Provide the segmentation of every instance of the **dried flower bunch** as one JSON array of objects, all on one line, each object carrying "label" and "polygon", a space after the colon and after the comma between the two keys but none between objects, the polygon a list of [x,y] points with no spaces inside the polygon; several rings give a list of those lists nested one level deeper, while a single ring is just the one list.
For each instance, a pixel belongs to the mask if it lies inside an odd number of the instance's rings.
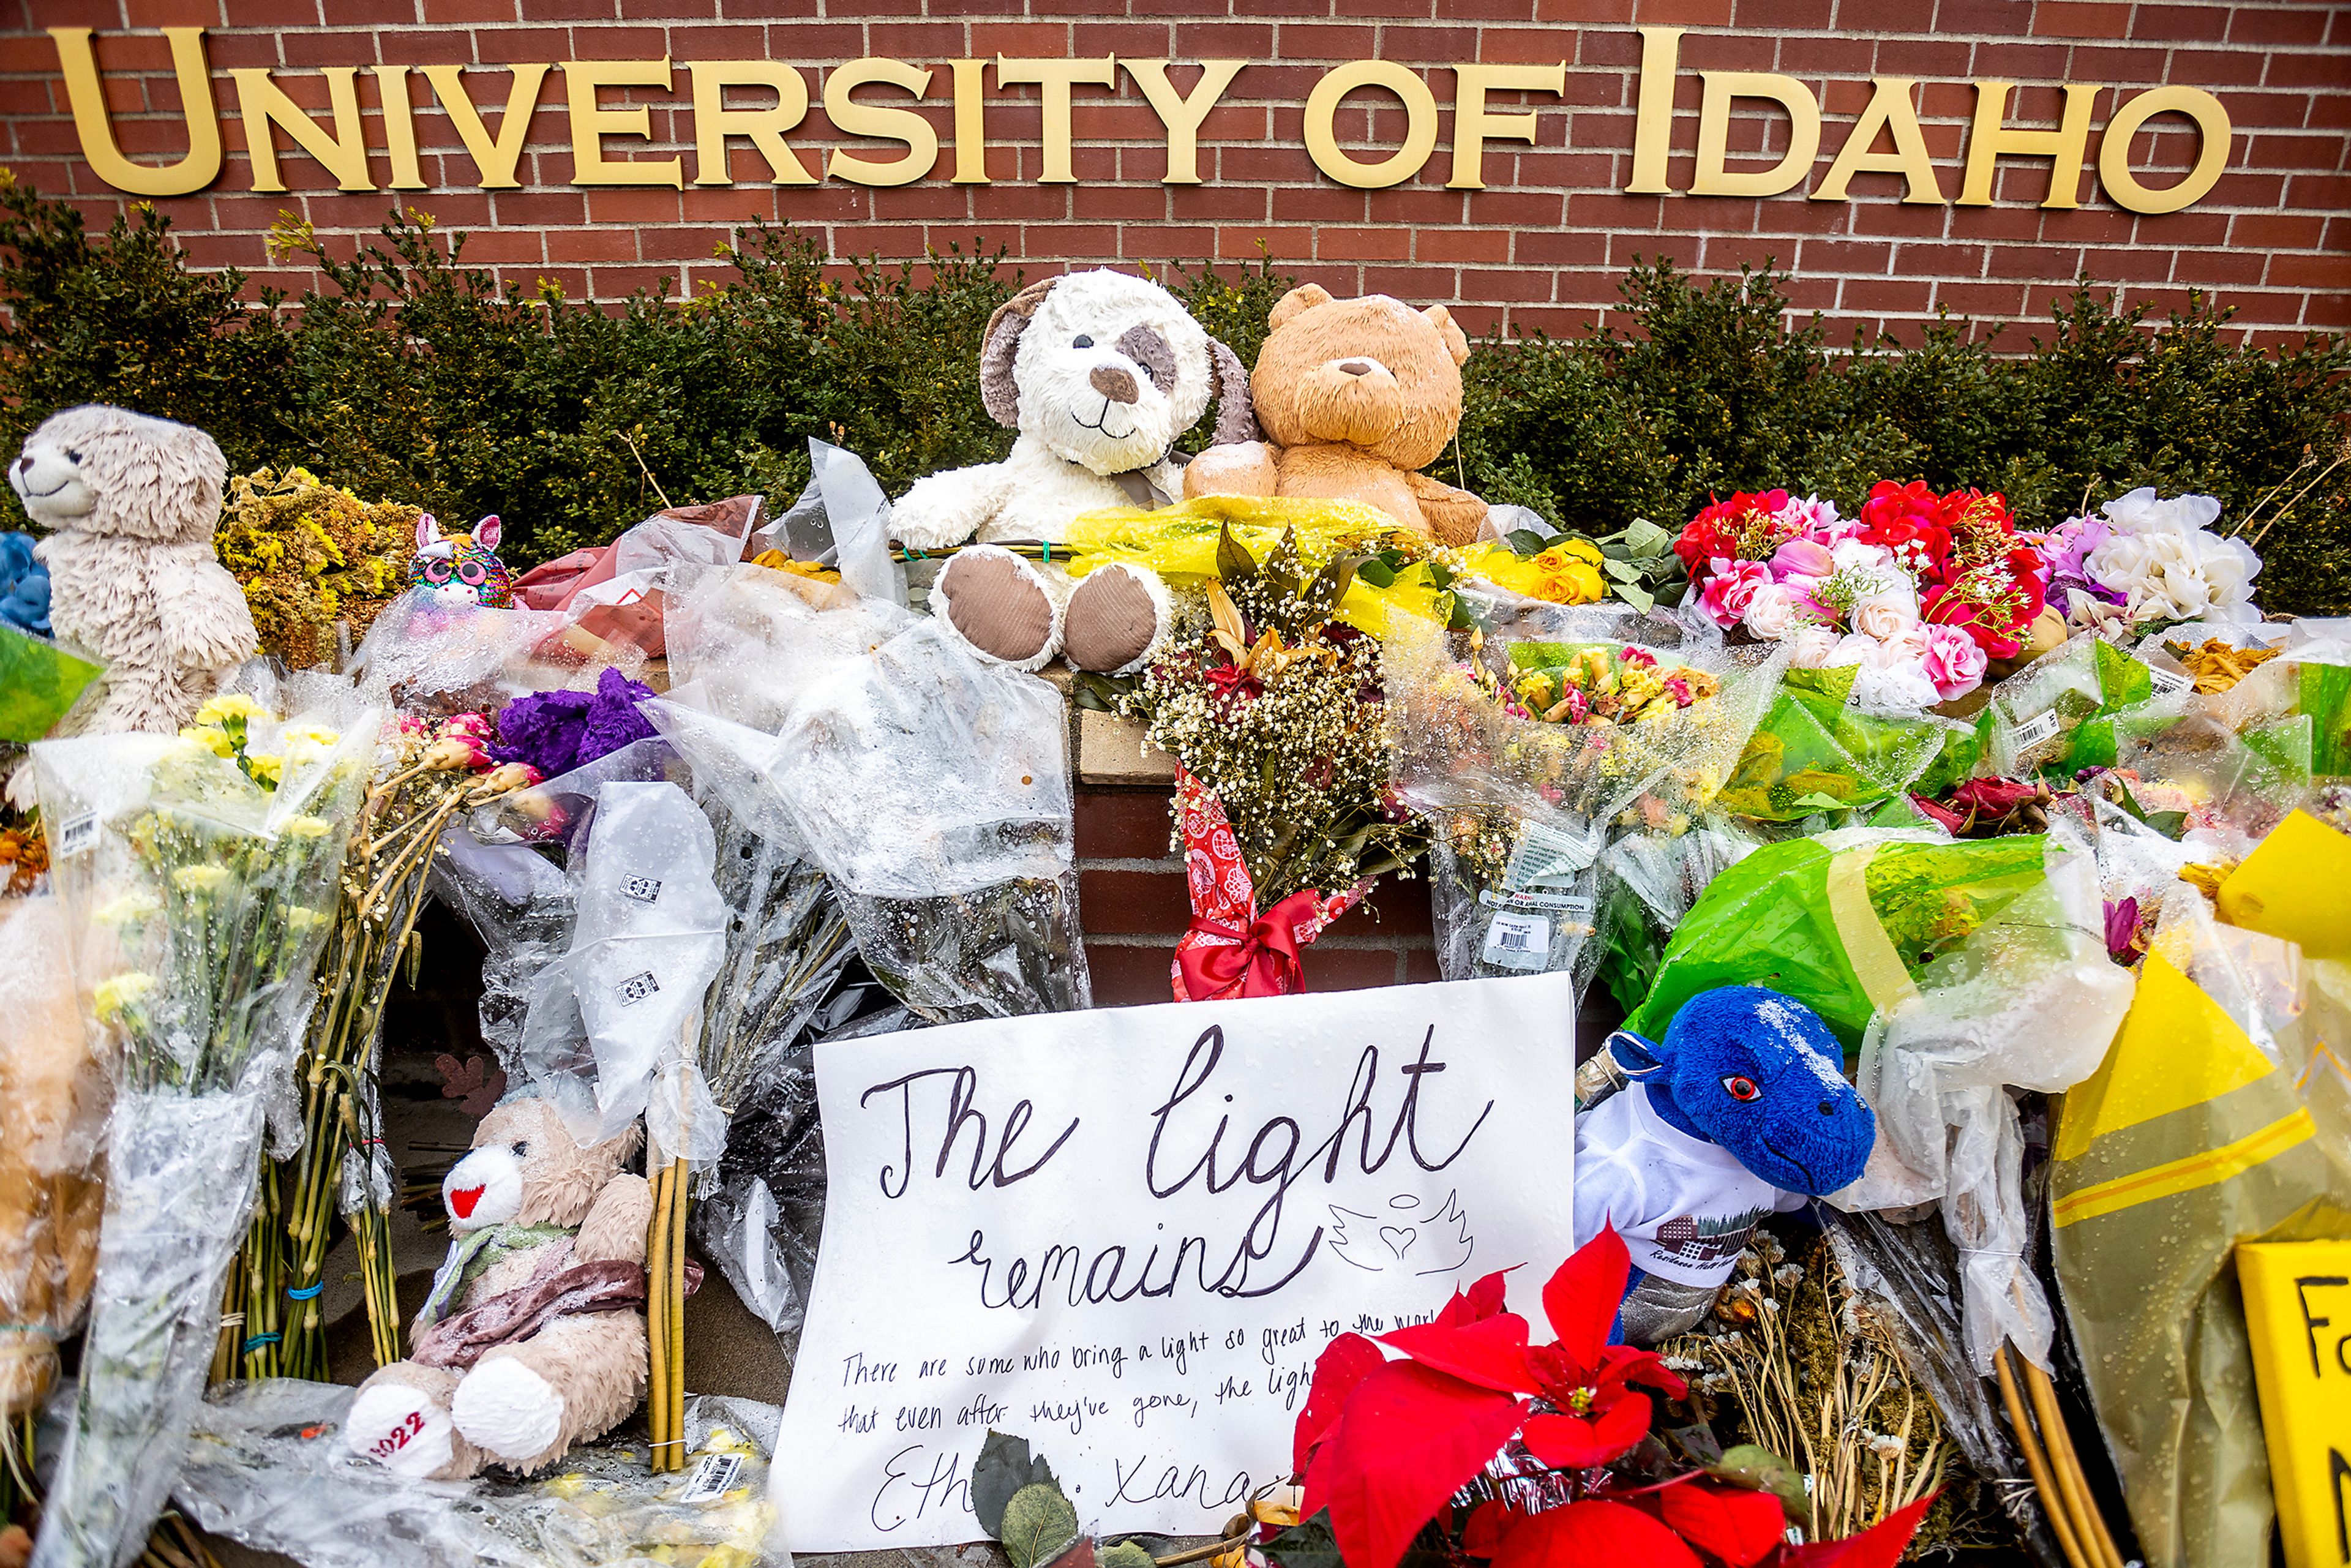
[{"label": "dried flower bunch", "polygon": [[347,623],[349,642],[356,646],[383,606],[405,590],[419,507],[364,500],[349,490],[327,484],[298,466],[280,473],[266,467],[231,479],[225,517],[214,539],[217,556],[243,587],[263,648],[296,669],[332,664],[339,650],[338,622]]},{"label": "dried flower bunch", "polygon": [[2235,648],[2219,638],[2208,638],[2198,647],[2182,642],[2168,641],[2162,645],[2194,678],[2193,691],[2200,696],[2226,693],[2262,664],[2278,656],[2279,650],[2273,648]]},{"label": "dried flower bunch", "polygon": [[1359,558],[1343,555],[1309,577],[1292,535],[1285,535],[1261,563],[1227,531],[1217,546],[1218,578],[1206,585],[1206,619],[1190,617],[1122,702],[1123,710],[1147,722],[1149,742],[1171,753],[1219,798],[1234,830],[1261,905],[1269,906],[1301,888],[1339,889],[1388,872],[1405,873],[1427,846],[1426,828],[1399,805],[1390,789],[1391,724],[1382,683],[1378,642],[1332,616],[1353,580]]},{"label": "dried flower bunch", "polygon": [[[1719,683],[1711,673],[1676,664],[1664,664],[1649,650],[1631,645],[1592,644],[1562,651],[1557,644],[1520,643],[1512,648],[1511,695],[1529,715],[1552,724],[1623,725],[1663,718],[1719,694]],[[1563,662],[1553,662],[1564,651]]]}]

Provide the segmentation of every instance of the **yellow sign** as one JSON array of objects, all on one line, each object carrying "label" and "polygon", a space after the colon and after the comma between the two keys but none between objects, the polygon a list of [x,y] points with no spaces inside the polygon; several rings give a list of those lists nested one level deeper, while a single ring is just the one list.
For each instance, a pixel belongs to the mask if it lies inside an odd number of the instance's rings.
[{"label": "yellow sign", "polygon": [[2287,1568],[2344,1568],[2351,1563],[2351,1240],[2243,1244],[2235,1250]]},{"label": "yellow sign", "polygon": [[[878,57],[826,68],[815,96],[804,68],[780,61],[573,60],[484,68],[448,64],[324,67],[328,123],[313,118],[282,85],[314,73],[254,67],[228,70],[250,157],[251,190],[281,193],[280,148],[299,148],[349,192],[375,190],[366,115],[377,108],[391,191],[424,190],[414,116],[437,101],[475,164],[474,189],[512,188],[548,73],[561,71],[574,185],[684,187],[689,178],[683,156],[632,156],[653,151],[648,92],[675,98],[692,131],[694,185],[734,185],[733,143],[747,141],[761,157],[768,184],[905,185],[944,170],[938,131],[911,105],[944,95],[953,104],[953,183],[987,184],[987,88],[1034,87],[1041,113],[1040,183],[1073,183],[1071,103],[1078,88],[1114,89],[1124,72],[1162,124],[1165,184],[1200,184],[1196,144],[1203,120],[1256,60],[1203,59],[1188,93],[1170,81],[1167,59],[1008,57],[946,60],[945,71]],[[2168,85],[2132,93],[2061,82],[2064,109],[2054,130],[2009,124],[2010,81],[1980,79],[1957,204],[1990,205],[2001,160],[2047,161],[2046,209],[2075,208],[2097,101],[2110,107],[2098,159],[2099,188],[2119,207],[2147,214],[2179,211],[2210,192],[2231,144],[2230,115],[2212,93]],[[1550,64],[1461,63],[1422,69],[1383,58],[1343,62],[1324,71],[1305,100],[1300,138],[1318,171],[1341,185],[1384,189],[1416,177],[1437,150],[1440,119],[1433,70],[1452,77],[1448,188],[1479,191],[1489,141],[1537,141],[1537,109],[1494,110],[1489,93],[1563,96],[1574,33],[1562,28],[1562,59]],[[1765,197],[1797,192],[1814,174],[1823,120],[1812,87],[1771,71],[1703,71],[1690,194]],[[106,184],[144,197],[185,195],[211,186],[225,167],[219,112],[202,26],[165,27],[182,99],[187,155],[166,164],[140,163],[123,154],[114,134],[92,28],[50,27],[85,162]],[[1899,174],[1906,203],[1950,204],[1920,131],[1915,78],[1885,76],[1808,199],[1843,202],[1855,174]],[[1629,193],[1678,194],[1667,183],[1681,27],[1647,26],[1644,37]],[[2173,184],[2147,186],[2128,162],[2136,131],[2158,115],[2179,115],[2199,137],[2196,164]],[[1729,168],[1729,124],[1740,100],[1777,104],[1792,127],[1787,152],[1768,170]],[[1405,136],[1394,149],[1343,147],[1336,130],[1341,104],[1358,93],[1391,97],[1405,107]],[[883,158],[836,148],[814,168],[786,140],[819,100],[837,133],[885,144]],[[465,79],[470,69],[501,110],[493,131]],[[727,88],[774,95],[771,106],[729,106]],[[633,89],[636,101],[618,108],[601,95]]]}]

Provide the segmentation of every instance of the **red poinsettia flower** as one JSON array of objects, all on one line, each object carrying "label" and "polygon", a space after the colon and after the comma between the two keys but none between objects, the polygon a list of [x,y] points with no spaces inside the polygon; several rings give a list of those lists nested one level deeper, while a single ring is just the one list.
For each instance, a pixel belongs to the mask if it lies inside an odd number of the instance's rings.
[{"label": "red poinsettia flower", "polygon": [[1776,1497],[1689,1476],[1658,1488],[1613,1498],[1593,1498],[1529,1514],[1490,1502],[1472,1515],[1462,1539],[1464,1555],[1490,1559],[1494,1568],[1587,1568],[1601,1563],[1638,1563],[1642,1568],[1699,1568],[1709,1562],[1731,1568],[1894,1568],[1934,1499],[1930,1494],[1855,1536],[1834,1542],[1792,1544],[1786,1541],[1784,1513]]},{"label": "red poinsettia flower", "polygon": [[1489,1275],[1452,1299],[1435,1320],[1378,1337],[1407,1359],[1389,1361],[1363,1335],[1342,1335],[1324,1350],[1293,1434],[1293,1458],[1304,1474],[1304,1513],[1329,1507],[1334,1537],[1350,1568],[1392,1568],[1421,1527],[1517,1434],[1538,1460],[1559,1469],[1605,1465],[1635,1448],[1648,1432],[1655,1412],[1643,1385],[1680,1399],[1687,1386],[1654,1353],[1605,1343],[1629,1277],[1629,1255],[1612,1228],[1568,1258],[1542,1290],[1544,1311],[1557,1337],[1551,1344],[1530,1346],[1526,1320],[1503,1310],[1503,1275]]}]

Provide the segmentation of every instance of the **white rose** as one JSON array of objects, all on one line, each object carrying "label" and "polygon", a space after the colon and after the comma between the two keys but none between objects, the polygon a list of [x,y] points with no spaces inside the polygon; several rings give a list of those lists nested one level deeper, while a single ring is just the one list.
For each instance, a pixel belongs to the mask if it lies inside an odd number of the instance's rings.
[{"label": "white rose", "polygon": [[1865,634],[1855,632],[1840,637],[1822,661],[1822,667],[1839,667],[1851,664],[1865,664],[1881,656],[1880,645],[1876,640]]},{"label": "white rose", "polygon": [[1909,629],[1917,625],[1919,616],[1916,595],[1907,591],[1897,590],[1876,594],[1855,603],[1850,619],[1855,631],[1882,642],[1899,640]]},{"label": "white rose", "polygon": [[1878,712],[1917,712],[1941,700],[1918,658],[1899,655],[1890,659],[1880,668],[1865,662],[1856,675],[1849,701],[1854,706]]},{"label": "white rose", "polygon": [[1745,629],[1756,637],[1767,641],[1778,641],[1785,637],[1795,625],[1796,601],[1788,589],[1776,582],[1761,585],[1755,590],[1741,618]]},{"label": "white rose", "polygon": [[1796,625],[1784,637],[1784,645],[1789,649],[1791,666],[1802,669],[1822,668],[1829,663],[1831,654],[1840,644],[1839,635],[1832,628],[1814,622]]},{"label": "white rose", "polygon": [[2252,580],[2262,568],[2258,556],[2242,540],[2208,537],[2204,541],[2199,566],[2210,591],[2210,605],[2205,612],[2207,619],[2234,623],[2257,621],[2259,612],[2251,605]]}]

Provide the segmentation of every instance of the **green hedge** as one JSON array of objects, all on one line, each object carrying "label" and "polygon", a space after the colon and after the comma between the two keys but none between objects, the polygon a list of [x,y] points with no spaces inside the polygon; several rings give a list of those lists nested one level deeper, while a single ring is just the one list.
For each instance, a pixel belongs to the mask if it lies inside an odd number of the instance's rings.
[{"label": "green hedge", "polygon": [[[755,226],[719,252],[733,276],[691,298],[643,294],[615,311],[568,300],[549,283],[531,292],[462,265],[462,242],[410,211],[346,259],[289,221],[273,237],[281,254],[308,259],[320,279],[298,298],[249,293],[242,275],[192,271],[152,209],[90,234],[74,209],[8,183],[0,198],[0,455],[57,406],[107,401],[204,425],[239,470],[298,464],[371,497],[415,501],[448,519],[502,514],[513,558],[526,564],[609,538],[658,504],[756,490],[787,500],[806,476],[805,438],[822,436],[861,452],[893,492],[933,469],[998,457],[1011,440],[981,409],[975,356],[985,319],[1020,283],[997,256],[933,255],[925,267],[858,262],[843,279],[817,246],[791,231]],[[1711,493],[1782,484],[1854,504],[1879,476],[2001,488],[2029,526],[2051,526],[2094,497],[2144,484],[2218,494],[2234,514],[2298,497],[2260,540],[2264,607],[2304,613],[2351,612],[2351,348],[2338,336],[2265,353],[2231,342],[2226,313],[2200,302],[2158,323],[2083,284],[2028,347],[1947,320],[1908,351],[1881,341],[1831,352],[1817,324],[1792,317],[1771,271],[1698,282],[1661,263],[1628,275],[1619,325],[1590,338],[1488,340],[1471,358],[1461,440],[1437,473],[1596,535],[1642,517],[1676,526]],[[1172,268],[1162,278],[1247,361],[1289,280],[1262,265],[1228,275]]]}]

